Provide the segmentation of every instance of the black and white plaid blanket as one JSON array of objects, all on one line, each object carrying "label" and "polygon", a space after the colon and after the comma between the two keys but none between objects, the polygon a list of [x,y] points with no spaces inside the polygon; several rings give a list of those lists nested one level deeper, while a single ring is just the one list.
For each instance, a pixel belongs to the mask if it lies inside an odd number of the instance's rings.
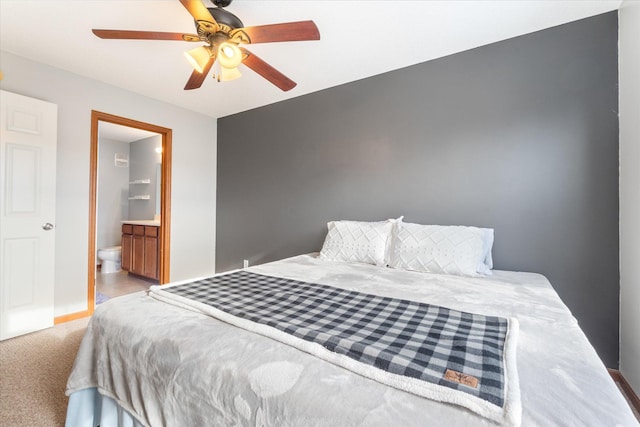
[{"label": "black and white plaid blanket", "polygon": [[[478,399],[502,410],[505,404],[505,378],[504,353],[509,321],[504,318],[467,313],[429,304],[362,293],[351,290],[256,274],[244,270],[171,287],[155,289],[155,293],[169,294],[200,303],[240,319],[269,327],[305,341],[316,343],[333,353],[345,356],[367,367],[356,371],[379,381],[379,374],[366,375],[371,367],[387,372],[393,380],[388,384],[412,392],[414,383],[430,383],[427,389],[437,391],[421,393],[427,397],[459,404],[472,409]],[[436,394],[443,387],[454,389],[472,396],[472,405],[461,404],[459,396],[451,399]],[[341,365],[353,365],[350,361]]]}]

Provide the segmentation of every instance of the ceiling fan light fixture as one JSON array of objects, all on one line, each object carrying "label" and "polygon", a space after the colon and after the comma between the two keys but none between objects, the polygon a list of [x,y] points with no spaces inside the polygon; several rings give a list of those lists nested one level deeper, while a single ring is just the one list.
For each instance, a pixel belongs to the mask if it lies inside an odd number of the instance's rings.
[{"label": "ceiling fan light fixture", "polygon": [[197,72],[202,73],[211,57],[211,53],[210,49],[206,46],[202,46],[191,50],[187,52],[184,52],[185,56],[191,65]]},{"label": "ceiling fan light fixture", "polygon": [[219,68],[219,72],[216,78],[219,81],[229,81],[234,80],[238,78],[242,75],[240,71],[236,68],[227,68],[221,65]]},{"label": "ceiling fan light fixture", "polygon": [[228,69],[234,69],[241,63],[243,58],[242,53],[236,44],[225,42],[221,43],[218,49],[218,60],[221,66]]}]

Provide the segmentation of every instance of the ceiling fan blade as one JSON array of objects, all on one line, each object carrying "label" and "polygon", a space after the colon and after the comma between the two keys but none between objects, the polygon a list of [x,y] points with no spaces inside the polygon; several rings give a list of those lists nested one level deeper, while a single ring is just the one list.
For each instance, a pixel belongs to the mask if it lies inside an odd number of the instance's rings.
[{"label": "ceiling fan blade", "polygon": [[213,23],[217,25],[216,21],[204,5],[201,0],[180,0],[181,4],[183,5],[196,21],[207,21]]},{"label": "ceiling fan blade", "polygon": [[212,56],[207,63],[204,68],[202,73],[197,72],[199,71],[194,70],[191,75],[184,88],[184,90],[190,90],[200,88],[211,69],[215,61],[215,56]]},{"label": "ceiling fan blade", "polygon": [[240,48],[245,57],[242,62],[245,65],[279,88],[284,91],[290,90],[297,85],[297,84],[267,63],[246,49]]},{"label": "ceiling fan blade", "polygon": [[165,32],[139,31],[123,30],[93,29],[92,32],[98,37],[104,39],[130,39],[153,40],[168,40],[187,41],[194,42],[201,41],[197,35],[193,34],[189,34]]},{"label": "ceiling fan blade", "polygon": [[275,24],[240,28],[230,32],[230,37],[241,43],[249,43],[254,44],[259,43],[280,42],[295,41],[320,40],[319,30],[313,21],[303,21]]}]

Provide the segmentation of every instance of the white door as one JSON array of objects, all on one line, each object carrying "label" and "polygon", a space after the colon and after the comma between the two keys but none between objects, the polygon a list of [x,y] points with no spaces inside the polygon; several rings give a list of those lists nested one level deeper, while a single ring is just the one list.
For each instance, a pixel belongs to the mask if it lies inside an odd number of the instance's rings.
[{"label": "white door", "polygon": [[54,256],[55,252],[55,185],[57,129],[57,105],[5,91],[0,90],[0,299],[0,340],[53,326]]}]

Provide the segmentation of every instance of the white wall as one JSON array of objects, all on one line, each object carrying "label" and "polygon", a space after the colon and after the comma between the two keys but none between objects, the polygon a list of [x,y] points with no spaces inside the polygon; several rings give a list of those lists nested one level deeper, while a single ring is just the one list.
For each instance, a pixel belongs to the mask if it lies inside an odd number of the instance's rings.
[{"label": "white wall", "polygon": [[162,147],[162,135],[157,135],[151,137],[131,142],[130,147],[130,154],[129,177],[130,181],[143,180],[150,180],[150,184],[133,184],[129,186],[129,193],[131,196],[144,195],[150,195],[149,200],[131,200],[129,203],[128,220],[152,220],[156,214],[160,214],[160,211],[156,212],[156,201],[159,196],[156,192],[157,178],[156,180],[157,170],[160,166],[162,159],[162,155],[154,150]]},{"label": "white wall", "polygon": [[171,281],[210,274],[215,271],[216,169],[216,142],[217,124],[215,119],[58,69],[28,60],[6,52],[0,52],[0,61],[4,78],[0,83],[2,89],[58,104],[58,147],[57,156],[55,316],[86,310],[89,183],[90,118],[92,109],[173,129],[171,224]]},{"label": "white wall", "polygon": [[619,11],[619,84],[620,150],[620,273],[621,277],[620,292],[621,305],[620,310],[620,371],[634,389],[640,395],[640,76],[640,1],[625,0]]},{"label": "white wall", "polygon": [[114,156],[118,153],[129,155],[130,149],[129,143],[111,140],[106,138],[100,138],[98,146],[99,150],[98,161],[98,188],[96,236],[96,249],[121,245],[121,221],[128,218],[129,202],[128,197],[129,183],[129,167],[116,167]]}]

